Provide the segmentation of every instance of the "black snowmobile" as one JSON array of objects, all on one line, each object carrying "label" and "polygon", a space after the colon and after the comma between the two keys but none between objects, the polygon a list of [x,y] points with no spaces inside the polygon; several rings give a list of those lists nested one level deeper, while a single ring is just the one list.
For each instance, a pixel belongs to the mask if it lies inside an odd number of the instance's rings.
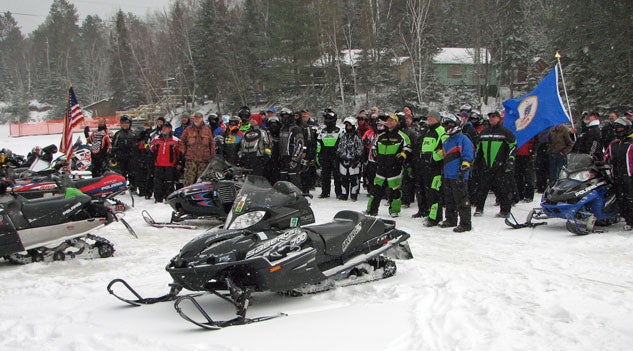
[{"label": "black snowmobile", "polygon": [[[122,279],[114,279],[107,287],[109,293],[134,306],[159,302],[175,300],[175,307],[181,317],[205,329],[218,329],[228,326],[246,324],[274,318],[284,314],[247,319],[246,312],[253,292],[271,291],[296,296],[328,290],[334,287],[360,283],[390,277],[396,273],[396,265],[393,259],[410,259],[412,255],[407,242],[410,235],[397,229],[394,221],[365,215],[355,211],[339,211],[331,222],[322,224],[304,225],[301,212],[288,213],[271,222],[267,208],[290,195],[303,200],[300,189],[288,182],[277,182],[274,187],[263,187],[267,182],[261,177],[250,176],[238,195],[225,224],[225,230],[209,231],[195,238],[183,247],[166,267],[174,281],[168,294],[153,298],[144,298]],[[233,304],[236,310],[236,318],[224,321],[213,320],[195,298],[201,293],[177,296],[183,288],[190,290],[211,293]],[[131,297],[127,298],[115,293],[114,286],[119,284],[127,288]],[[182,308],[187,303],[201,316],[195,319]]]},{"label": "black snowmobile", "polygon": [[[3,193],[0,197],[0,214],[2,218],[0,225],[0,256],[13,263],[22,264],[43,261],[58,261],[76,257],[87,258],[103,258],[112,256],[114,249],[113,245],[107,240],[89,233],[89,231],[99,228],[117,220],[113,211],[104,205],[102,201],[94,200],[77,189],[68,188],[64,195],[28,200],[18,195]],[[122,221],[132,235],[137,236],[126,222]],[[2,187],[6,187],[5,181]]]},{"label": "black snowmobile", "polygon": [[[202,219],[207,218],[214,219],[221,223],[230,211],[234,200],[241,187],[248,170],[238,167],[232,166],[219,156],[215,156],[211,161],[201,176],[199,182],[182,188],[173,192],[167,196],[166,201],[173,209],[171,221],[167,223],[157,223],[162,225],[166,225],[179,222],[190,219]],[[170,225],[174,228],[178,225]]]}]

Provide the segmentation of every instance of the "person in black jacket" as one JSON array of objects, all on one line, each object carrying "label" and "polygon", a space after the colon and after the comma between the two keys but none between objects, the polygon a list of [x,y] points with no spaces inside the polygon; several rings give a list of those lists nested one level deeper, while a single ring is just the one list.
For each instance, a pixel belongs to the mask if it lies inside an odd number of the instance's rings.
[{"label": "person in black jacket", "polygon": [[615,139],[610,144],[607,148],[604,156],[606,162],[612,165],[612,172],[614,181],[616,198],[620,215],[624,218],[625,222],[624,230],[629,231],[633,229],[633,171],[630,167],[630,161],[633,156],[633,127],[631,122],[625,118],[618,118],[613,122]]},{"label": "person in black jacket", "polygon": [[301,189],[301,180],[299,174],[301,167],[301,157],[305,150],[305,145],[302,131],[300,127],[296,125],[295,119],[293,113],[284,107],[279,114],[282,126],[279,133],[280,180],[285,180],[291,182]]},{"label": "person in black jacket", "polygon": [[500,206],[500,212],[495,216],[500,217],[506,217],[511,209],[511,205],[510,192],[512,188],[512,173],[514,169],[515,152],[517,143],[514,135],[508,128],[502,125],[499,111],[496,111],[488,113],[489,121],[489,127],[483,130],[479,136],[476,151],[474,166],[480,173],[480,177],[477,192],[475,196],[475,211],[474,216],[482,216],[484,205],[490,189],[494,185],[495,194],[499,200]]},{"label": "person in black jacket", "polygon": [[571,151],[573,153],[581,153],[590,155],[595,161],[602,162],[603,158],[603,148],[599,116],[597,112],[593,111],[585,115],[583,119],[584,126],[582,129],[580,134],[578,134],[577,139]]},{"label": "person in black jacket", "polygon": [[127,115],[122,115],[120,118],[120,123],[121,129],[115,133],[112,142],[112,153],[116,162],[116,171],[127,179],[130,184],[130,188],[134,191],[136,187],[133,168],[137,161],[135,149],[136,149],[138,137],[134,131],[131,128],[132,119]]}]

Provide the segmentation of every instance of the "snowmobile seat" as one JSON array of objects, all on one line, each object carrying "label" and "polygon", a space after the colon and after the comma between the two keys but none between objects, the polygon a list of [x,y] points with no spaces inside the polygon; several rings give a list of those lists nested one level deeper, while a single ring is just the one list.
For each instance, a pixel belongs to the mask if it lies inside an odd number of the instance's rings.
[{"label": "snowmobile seat", "polygon": [[347,247],[344,242],[348,240],[350,242],[354,239],[349,237],[353,230],[358,234],[361,228],[355,229],[365,217],[362,213],[346,210],[337,213],[332,222],[322,224],[306,226],[304,228],[309,230],[319,235],[325,244],[325,251],[328,255],[337,256],[341,256]]},{"label": "snowmobile seat", "polygon": [[30,200],[23,202],[22,207],[22,214],[28,221],[32,227],[38,227],[63,223],[68,221],[68,215],[74,213],[74,208],[83,208],[83,204],[91,201],[90,196],[83,194],[79,194],[69,198],[65,198],[65,195],[61,195]]}]

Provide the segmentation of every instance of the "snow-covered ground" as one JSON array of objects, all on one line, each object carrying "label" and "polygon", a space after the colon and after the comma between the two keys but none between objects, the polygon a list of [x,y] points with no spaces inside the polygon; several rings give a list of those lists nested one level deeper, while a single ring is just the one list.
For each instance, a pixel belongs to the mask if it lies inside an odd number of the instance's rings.
[{"label": "snow-covered ground", "polygon": [[[0,336],[0,350],[395,350],[633,350],[633,233],[622,231],[623,223],[616,224],[605,233],[579,237],[567,233],[561,220],[550,220],[548,225],[530,229],[510,230],[494,214],[499,210],[488,201],[483,217],[473,218],[474,231],[457,235],[449,229],[423,228],[421,220],[410,218],[415,209],[404,209],[398,220],[398,227],[409,232],[414,259],[398,262],[398,273],[392,278],[301,297],[290,297],[267,293],[256,294],[248,315],[255,316],[285,312],[289,316],[255,324],[228,328],[218,331],[204,331],[180,318],[170,302],[136,308],[125,305],[107,293],[106,284],[117,277],[126,279],[145,296],[156,296],[167,292],[170,278],[163,268],[185,243],[203,230],[158,229],[145,225],[140,213],[145,208],[158,220],[168,220],[170,212],[168,206],[137,198],[135,208],[126,212],[125,217],[138,233],[139,239],[131,238],[120,223],[114,223],[94,233],[114,242],[116,249],[115,256],[107,259],[69,261],[18,266],[0,262]],[[364,210],[367,199],[363,194],[358,202],[314,198],[312,204],[318,222],[327,222],[341,209]],[[60,135],[9,139],[6,127],[0,126],[0,146],[24,154],[37,144],[59,143]],[[200,298],[200,303],[214,314],[226,318],[232,315],[232,307],[213,295]],[[524,218],[533,204],[519,204],[512,210],[518,218]],[[386,206],[381,206],[379,215],[386,215]]]}]

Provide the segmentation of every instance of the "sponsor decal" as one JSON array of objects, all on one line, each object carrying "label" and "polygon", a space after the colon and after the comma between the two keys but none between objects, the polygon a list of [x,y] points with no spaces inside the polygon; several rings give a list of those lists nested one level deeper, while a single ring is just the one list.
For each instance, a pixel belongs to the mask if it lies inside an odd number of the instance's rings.
[{"label": "sponsor decal", "polygon": [[345,239],[342,244],[342,250],[344,253],[353,240],[359,233],[362,227],[362,223],[359,222],[348,235]]},{"label": "sponsor decal", "polygon": [[81,207],[81,203],[76,203],[68,209],[62,212],[63,215],[67,215],[71,213],[80,207]]},{"label": "sponsor decal", "polygon": [[576,196],[580,196],[592,191],[597,188],[607,183],[603,182],[600,182],[595,184],[594,184],[582,190],[578,191],[573,194]]},{"label": "sponsor decal", "polygon": [[248,197],[244,196],[242,197],[241,197],[235,208],[235,212],[237,213],[241,213],[243,210],[245,205],[246,199]]}]

